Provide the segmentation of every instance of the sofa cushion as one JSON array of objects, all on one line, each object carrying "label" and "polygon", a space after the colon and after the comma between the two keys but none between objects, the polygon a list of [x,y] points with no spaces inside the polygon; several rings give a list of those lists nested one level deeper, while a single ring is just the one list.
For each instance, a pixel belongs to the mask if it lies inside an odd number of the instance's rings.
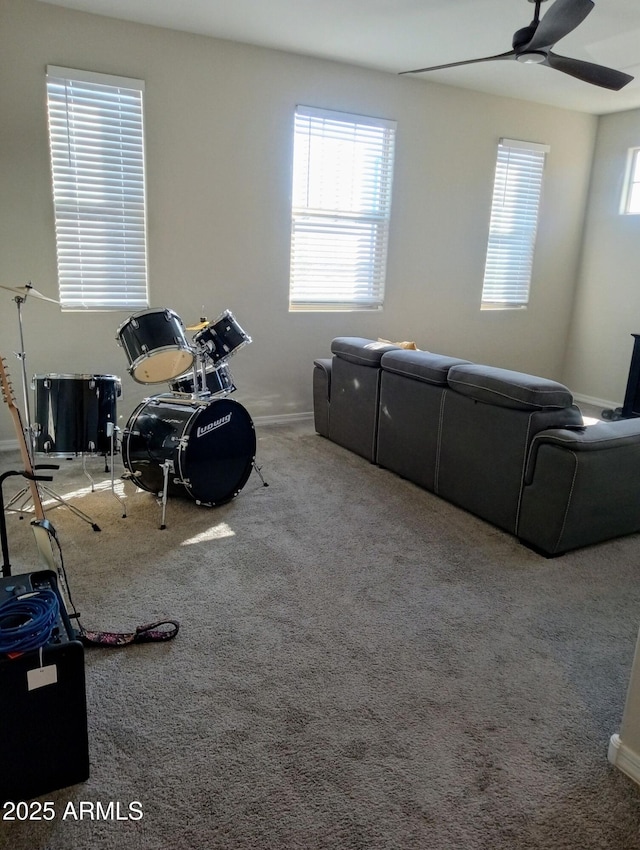
[{"label": "sofa cushion", "polygon": [[470,361],[424,351],[398,350],[384,353],[381,360],[381,365],[384,371],[412,378],[416,380],[441,386],[446,386],[449,371],[452,366],[466,364]]},{"label": "sofa cushion", "polygon": [[400,350],[394,345],[375,341],[370,339],[357,337],[340,337],[333,339],[331,345],[331,349],[332,353],[341,358],[350,362],[366,366],[379,367],[382,355],[386,352],[392,350]]},{"label": "sofa cushion", "polygon": [[461,394],[482,402],[513,409],[530,410],[561,409],[573,405],[572,393],[563,385],[555,381],[519,372],[477,364],[453,366],[449,371],[448,383],[451,388]]}]

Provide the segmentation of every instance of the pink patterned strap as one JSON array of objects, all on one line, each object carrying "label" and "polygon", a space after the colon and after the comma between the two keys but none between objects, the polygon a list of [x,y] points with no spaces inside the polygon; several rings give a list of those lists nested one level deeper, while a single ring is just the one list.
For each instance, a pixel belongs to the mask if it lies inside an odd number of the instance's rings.
[{"label": "pink patterned strap", "polygon": [[134,633],[122,633],[88,630],[81,627],[80,638],[84,645],[89,646],[121,647],[136,643],[163,641],[172,640],[178,633],[180,626],[177,620],[164,620],[137,627]]}]

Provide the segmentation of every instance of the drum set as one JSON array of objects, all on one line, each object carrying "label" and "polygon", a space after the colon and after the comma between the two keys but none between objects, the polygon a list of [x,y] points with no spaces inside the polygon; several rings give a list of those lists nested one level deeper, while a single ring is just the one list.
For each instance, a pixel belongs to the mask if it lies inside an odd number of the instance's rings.
[{"label": "drum set", "polygon": [[169,308],[137,312],[121,325],[116,335],[129,361],[129,374],[139,383],[169,383],[170,391],[144,400],[134,410],[123,432],[122,458],[129,477],[142,489],[162,496],[163,510],[168,495],[185,495],[204,506],[217,506],[235,497],[245,484],[253,467],[265,483],[255,462],[256,444],[255,430],[250,415],[242,405],[228,397],[236,389],[227,360],[252,340],[239,325],[231,311],[226,310],[213,322],[202,319],[200,323],[185,330],[196,331],[191,344],[187,341],[184,326],[179,316]]},{"label": "drum set", "polygon": [[[237,496],[254,468],[267,487],[255,461],[256,441],[254,426],[247,409],[229,397],[236,389],[228,364],[229,358],[252,341],[227,309],[213,323],[204,318],[188,329],[173,309],[147,309],[131,316],[117,329],[116,340],[125,352],[130,376],[140,384],[168,383],[170,391],[147,398],[134,409],[122,433],[121,445],[125,479],[133,481],[137,487],[162,497],[162,529],[168,496],[185,496],[204,506],[217,506]],[[117,401],[122,395],[121,379],[114,375],[90,375],[48,374],[34,376],[31,385],[35,393],[35,415],[32,427],[34,452],[52,457],[102,455],[111,457],[113,490],[113,455],[118,450]],[[185,331],[196,331],[189,343]]]}]

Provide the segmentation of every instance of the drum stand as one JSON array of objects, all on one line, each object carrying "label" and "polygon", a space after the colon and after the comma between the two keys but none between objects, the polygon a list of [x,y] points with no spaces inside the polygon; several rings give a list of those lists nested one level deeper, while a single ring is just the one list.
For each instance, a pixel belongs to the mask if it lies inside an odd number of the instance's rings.
[{"label": "drum stand", "polygon": [[[110,449],[109,454],[104,454],[105,462],[105,472],[111,472],[111,491],[113,495],[119,502],[123,510],[123,518],[127,518],[126,507],[126,500],[117,494],[115,488],[114,457],[115,453],[116,433],[120,429],[111,422],[107,422],[107,433],[110,443]],[[92,476],[86,467],[86,454],[83,452],[83,471],[91,485],[91,492],[95,493],[95,483]],[[110,460],[110,469],[109,466],[109,458]]]},{"label": "drum stand", "polygon": [[162,507],[161,523],[160,527],[161,531],[166,529],[166,525],[165,521],[167,500],[168,486],[169,474],[171,470],[172,463],[168,460],[163,463],[163,487],[161,503]]},{"label": "drum stand", "polygon": [[115,489],[114,470],[114,460],[116,433],[120,429],[112,423],[107,423],[107,431],[110,441],[111,480],[111,490],[113,495],[119,502],[123,510],[122,518],[127,518],[126,505],[126,500],[117,494]]}]

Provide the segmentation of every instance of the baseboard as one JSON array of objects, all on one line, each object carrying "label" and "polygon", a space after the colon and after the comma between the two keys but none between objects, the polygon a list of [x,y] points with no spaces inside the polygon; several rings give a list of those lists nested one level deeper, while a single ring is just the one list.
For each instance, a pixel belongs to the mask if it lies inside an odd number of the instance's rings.
[{"label": "baseboard", "polygon": [[313,412],[302,412],[300,413],[296,413],[266,416],[258,416],[253,418],[254,424],[259,426],[270,425],[291,424],[313,420]]},{"label": "baseboard", "polygon": [[637,783],[640,784],[640,755],[623,744],[618,734],[611,735],[608,751],[608,761]]},{"label": "baseboard", "polygon": [[586,404],[592,405],[603,409],[614,410],[619,407],[622,407],[622,404],[617,402],[597,398],[579,394],[574,394],[574,400],[578,403],[582,402]]},{"label": "baseboard", "polygon": [[0,440],[0,452],[7,451],[11,451],[18,450],[19,446],[17,440]]}]

